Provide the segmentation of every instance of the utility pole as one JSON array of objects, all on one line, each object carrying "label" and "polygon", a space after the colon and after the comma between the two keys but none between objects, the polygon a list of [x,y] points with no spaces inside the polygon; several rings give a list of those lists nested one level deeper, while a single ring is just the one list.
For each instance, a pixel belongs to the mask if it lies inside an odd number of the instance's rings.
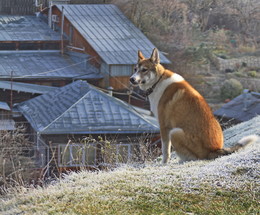
[{"label": "utility pole", "polygon": [[11,85],[10,100],[10,104],[11,114],[13,110],[13,72],[15,71],[11,71]]},{"label": "utility pole", "polygon": [[64,52],[64,40],[63,36],[64,32],[64,6],[62,6],[62,12],[61,17],[62,15],[61,20],[61,53],[63,56]]}]

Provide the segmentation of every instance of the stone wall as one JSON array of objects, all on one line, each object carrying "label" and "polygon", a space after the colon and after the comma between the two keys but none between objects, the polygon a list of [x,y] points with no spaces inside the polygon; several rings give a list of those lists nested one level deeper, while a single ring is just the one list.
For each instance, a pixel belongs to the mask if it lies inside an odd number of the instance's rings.
[{"label": "stone wall", "polygon": [[260,68],[260,57],[252,56],[247,56],[238,58],[230,59],[223,59],[216,56],[212,56],[211,59],[217,68],[217,69],[221,71],[232,70],[238,69],[238,68],[243,66],[244,65],[248,66],[246,67],[256,68]]}]

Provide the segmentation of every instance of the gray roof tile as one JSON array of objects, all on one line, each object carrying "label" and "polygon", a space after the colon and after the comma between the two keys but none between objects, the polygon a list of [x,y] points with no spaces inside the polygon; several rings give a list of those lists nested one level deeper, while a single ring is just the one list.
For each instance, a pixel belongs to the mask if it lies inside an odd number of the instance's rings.
[{"label": "gray roof tile", "polygon": [[[8,52],[0,52],[0,79],[10,79],[11,75],[11,71],[14,71],[13,76],[16,79],[26,78],[28,79],[43,78],[41,79],[54,78],[68,78],[81,77],[87,79],[97,79],[103,77],[95,67],[89,64],[84,68],[85,63],[82,59],[82,63],[73,61],[72,58],[67,55],[62,56],[59,52],[55,51],[20,51],[16,52],[10,51]],[[87,59],[87,57],[83,59]]]},{"label": "gray roof tile", "polygon": [[[96,5],[90,4],[88,5],[56,5],[61,11],[64,6],[64,14],[72,24],[97,52],[104,61],[108,64],[135,64],[137,60],[137,51],[140,50],[145,53],[148,53],[144,56],[150,57],[153,49],[155,47],[143,33],[131,23],[115,5],[108,4],[102,5]],[[161,63],[171,63],[165,56],[161,54]]]},{"label": "gray roof tile", "polygon": [[4,15],[0,15],[0,41],[59,41],[60,39],[60,35],[59,33],[52,30],[42,19],[38,18],[35,16],[24,16]]},{"label": "gray roof tile", "polygon": [[252,92],[250,93],[244,93],[238,96],[229,102],[225,104],[219,109],[214,112],[214,115],[231,119],[235,119],[241,122],[249,120],[258,115],[260,115],[260,93]]},{"label": "gray roof tile", "polygon": [[136,111],[132,106],[120,100],[106,94],[96,89],[83,81],[77,81],[73,83],[49,93],[37,97],[28,101],[19,104],[17,107],[23,114],[31,124],[36,131],[45,134],[54,134],[75,133],[87,134],[96,133],[100,134],[109,133],[141,133],[146,132],[159,133],[158,125],[153,117],[149,116],[145,116]]}]

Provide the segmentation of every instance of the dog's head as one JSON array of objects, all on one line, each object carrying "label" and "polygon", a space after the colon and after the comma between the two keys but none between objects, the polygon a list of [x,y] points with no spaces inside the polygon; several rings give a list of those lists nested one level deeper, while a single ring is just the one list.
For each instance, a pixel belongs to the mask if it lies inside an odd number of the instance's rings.
[{"label": "dog's head", "polygon": [[135,72],[130,78],[130,83],[134,86],[139,86],[141,90],[145,90],[152,86],[158,79],[159,76],[157,67],[160,63],[159,53],[157,49],[155,48],[152,53],[151,57],[149,58],[145,58],[140,50],[138,52],[138,62],[134,68]]}]

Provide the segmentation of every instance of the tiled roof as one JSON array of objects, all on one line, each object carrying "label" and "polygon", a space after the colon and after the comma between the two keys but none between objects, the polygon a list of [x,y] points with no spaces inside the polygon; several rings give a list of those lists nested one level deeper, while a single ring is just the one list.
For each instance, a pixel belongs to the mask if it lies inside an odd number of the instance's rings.
[{"label": "tiled roof", "polygon": [[219,109],[214,112],[214,115],[230,119],[236,119],[236,120],[241,122],[249,120],[260,114],[260,93],[252,92],[246,92],[238,96],[229,102],[225,104]]},{"label": "tiled roof", "polygon": [[22,92],[30,93],[35,94],[33,93],[39,94],[43,94],[52,91],[56,89],[56,87],[48,86],[33,84],[18,82],[12,82],[11,84],[11,81],[1,81],[0,79],[0,89],[6,90],[10,90],[12,89],[13,91]]},{"label": "tiled roof", "polygon": [[[108,64],[135,64],[137,61],[137,51],[141,50],[145,57],[150,57],[152,51],[155,47],[145,35],[136,27],[127,18],[115,5],[109,4],[96,4],[74,5],[56,5],[61,12],[63,6],[64,8],[64,15],[88,42],[103,60]],[[160,53],[162,63],[170,63],[170,61]]]},{"label": "tiled roof", "polygon": [[42,19],[38,18],[35,16],[24,16],[4,15],[0,15],[0,41],[59,41],[60,39],[60,35],[59,33],[52,30]]},{"label": "tiled roof", "polygon": [[96,68],[91,65],[87,63],[87,58],[81,62],[76,62],[71,59],[68,55],[62,55],[56,51],[4,51],[0,53],[0,79],[11,79],[11,71],[13,71],[13,79],[50,79],[54,78],[67,79],[84,77],[84,78],[88,79],[102,78],[102,77]]},{"label": "tiled roof", "polygon": [[91,134],[95,133],[99,134],[110,133],[145,133],[143,132],[159,133],[158,125],[153,117],[144,115],[138,112],[130,105],[120,100],[106,94],[96,89],[88,84],[84,81],[77,81],[73,83],[49,93],[37,97],[25,102],[21,103],[17,106],[18,110],[25,116],[35,130],[43,134]]}]

